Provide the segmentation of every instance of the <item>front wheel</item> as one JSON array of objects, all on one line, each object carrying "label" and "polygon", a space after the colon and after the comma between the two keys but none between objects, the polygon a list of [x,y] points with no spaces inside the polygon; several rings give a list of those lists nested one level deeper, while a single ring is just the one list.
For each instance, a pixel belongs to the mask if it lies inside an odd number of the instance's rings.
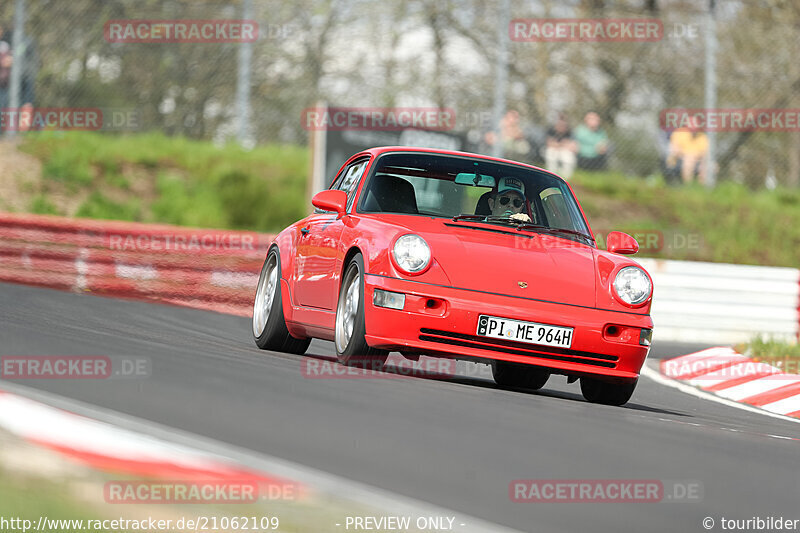
[{"label": "front wheel", "polygon": [[632,396],[638,382],[638,379],[630,383],[611,383],[592,378],[584,377],[580,379],[580,385],[583,396],[588,402],[609,405],[620,406],[628,402]]},{"label": "front wheel", "polygon": [[504,361],[494,361],[492,365],[493,378],[498,385],[508,387],[524,388],[536,390],[541,389],[546,383],[551,373],[545,369],[531,365],[506,362]]},{"label": "front wheel", "polygon": [[254,304],[252,327],[254,339],[257,346],[262,349],[292,353],[302,355],[307,349],[310,343],[310,339],[298,339],[291,336],[287,328],[282,307],[280,260],[277,249],[273,248],[268,254],[260,274]]},{"label": "front wheel", "polygon": [[388,357],[388,351],[373,348],[368,345],[365,338],[364,268],[363,257],[358,253],[349,263],[342,278],[342,282],[337,306],[335,324],[335,345],[338,361],[343,365],[364,367],[375,370],[380,370]]}]

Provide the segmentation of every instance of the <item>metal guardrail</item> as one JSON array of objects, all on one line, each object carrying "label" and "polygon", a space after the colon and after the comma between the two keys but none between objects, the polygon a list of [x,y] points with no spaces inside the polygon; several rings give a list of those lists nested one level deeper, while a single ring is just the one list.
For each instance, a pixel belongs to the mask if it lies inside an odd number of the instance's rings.
[{"label": "metal guardrail", "polygon": [[753,266],[713,263],[646,259],[636,259],[653,277],[655,289],[651,313],[655,326],[653,339],[691,342],[732,343],[747,341],[758,335],[796,342],[800,333],[800,270],[791,268]]},{"label": "metal guardrail", "polygon": [[161,225],[75,219],[48,216],[0,214],[0,280],[62,289],[160,301],[250,317],[259,273],[266,251],[275,236],[248,232],[198,229]]}]

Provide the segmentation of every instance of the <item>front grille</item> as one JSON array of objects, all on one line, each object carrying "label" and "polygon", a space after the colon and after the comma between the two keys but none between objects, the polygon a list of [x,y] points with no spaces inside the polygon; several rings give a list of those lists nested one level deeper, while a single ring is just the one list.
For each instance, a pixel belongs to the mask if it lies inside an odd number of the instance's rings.
[{"label": "front grille", "polygon": [[619,358],[615,356],[546,346],[539,346],[533,347],[529,344],[520,342],[445,331],[428,328],[421,328],[419,340],[437,343],[492,351],[559,361],[577,363],[606,368],[615,368]]}]

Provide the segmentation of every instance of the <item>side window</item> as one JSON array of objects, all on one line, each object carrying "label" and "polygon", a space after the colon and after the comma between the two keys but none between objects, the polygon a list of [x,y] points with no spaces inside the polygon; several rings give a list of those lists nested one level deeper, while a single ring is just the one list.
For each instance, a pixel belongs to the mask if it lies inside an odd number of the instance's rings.
[{"label": "side window", "polygon": [[574,229],[563,195],[559,189],[555,187],[551,187],[544,190],[540,193],[541,202],[547,219],[550,226],[565,229]]},{"label": "side window", "polygon": [[336,188],[347,193],[348,199],[347,210],[350,211],[354,200],[354,195],[366,167],[370,159],[364,159],[355,162],[349,167],[345,171],[343,178]]},{"label": "side window", "polygon": [[[361,159],[344,168],[336,178],[330,188],[333,190],[341,190],[347,193],[348,201],[347,210],[350,211],[353,201],[355,191],[366,167],[370,159]],[[323,211],[316,209],[314,213],[322,213]]]},{"label": "side window", "polygon": [[332,183],[329,187],[329,189],[334,190],[339,190],[341,182],[349,169],[349,166],[339,172],[335,177]]},{"label": "side window", "polygon": [[364,170],[366,167],[368,160],[362,160],[354,163],[346,169],[342,180],[337,184],[336,189],[345,191],[349,196],[358,182],[362,175]]}]

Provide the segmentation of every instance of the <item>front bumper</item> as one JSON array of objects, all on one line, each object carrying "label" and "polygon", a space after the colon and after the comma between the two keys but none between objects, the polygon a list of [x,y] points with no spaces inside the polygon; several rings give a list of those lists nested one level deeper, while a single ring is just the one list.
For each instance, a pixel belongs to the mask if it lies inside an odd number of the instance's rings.
[{"label": "front bumper", "polygon": [[[653,324],[650,315],[625,313],[547,302],[429,284],[389,277],[367,274],[365,278],[365,315],[367,344],[376,348],[488,362],[495,360],[529,364],[549,368],[551,372],[575,376],[602,377],[612,381],[628,382],[637,379],[650,347],[641,345],[639,335],[609,335],[609,331],[631,332],[646,329],[652,330]],[[477,322],[481,314],[570,327],[574,328],[571,349],[541,346],[515,341],[476,336]],[[375,288],[406,294],[403,311],[378,307],[372,303]]]}]

